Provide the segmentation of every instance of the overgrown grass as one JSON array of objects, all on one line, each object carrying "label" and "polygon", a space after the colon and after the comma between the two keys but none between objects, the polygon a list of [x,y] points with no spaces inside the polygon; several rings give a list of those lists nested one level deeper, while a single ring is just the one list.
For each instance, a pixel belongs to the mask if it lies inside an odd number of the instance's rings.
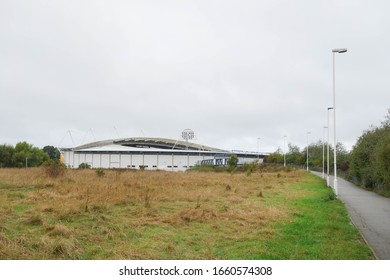
[{"label": "overgrown grass", "polygon": [[362,240],[357,230],[351,225],[343,205],[337,200],[332,199],[331,192],[320,179],[297,170],[272,172],[256,170],[249,175],[244,172],[234,174],[196,171],[184,173],[153,171],[134,172],[107,170],[104,176],[97,176],[95,170],[70,170],[55,178],[46,175],[43,169],[0,169],[0,259],[373,259],[373,255]]}]

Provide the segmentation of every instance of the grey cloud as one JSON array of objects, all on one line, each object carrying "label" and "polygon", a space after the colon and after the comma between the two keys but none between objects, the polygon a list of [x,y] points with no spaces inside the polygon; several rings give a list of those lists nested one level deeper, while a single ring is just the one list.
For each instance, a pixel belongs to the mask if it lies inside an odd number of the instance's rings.
[{"label": "grey cloud", "polygon": [[0,90],[2,109],[0,115],[0,142],[14,144],[18,141],[29,141],[38,146],[57,145],[71,129],[78,141],[91,141],[93,136],[88,131],[93,128],[98,139],[116,137],[115,126],[121,137],[134,136],[178,137],[184,128],[193,128],[202,144],[224,148],[256,150],[258,136],[263,150],[270,152],[283,145],[283,135],[287,135],[289,141],[304,147],[306,143],[306,131],[312,131],[311,139],[315,141],[322,138],[322,128],[326,123],[326,107],[332,106],[332,48],[347,47],[348,53],[336,56],[336,72],[338,139],[351,147],[363,130],[371,124],[379,124],[389,106],[390,86],[387,81],[390,65],[390,58],[388,54],[390,21],[386,13],[390,7],[387,1],[286,1],[214,1],[16,1],[0,2]]}]

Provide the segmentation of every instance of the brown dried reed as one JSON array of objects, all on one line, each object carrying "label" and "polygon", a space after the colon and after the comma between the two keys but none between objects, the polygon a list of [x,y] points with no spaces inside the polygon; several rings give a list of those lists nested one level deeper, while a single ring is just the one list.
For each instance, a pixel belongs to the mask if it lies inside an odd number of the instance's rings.
[{"label": "brown dried reed", "polygon": [[[301,176],[300,172],[285,173],[277,178],[273,173],[254,173],[247,177],[245,173],[228,174],[224,173],[205,173],[195,172],[177,173],[158,171],[144,172],[105,170],[105,176],[96,176],[95,170],[69,170],[57,178],[45,175],[44,169],[37,168],[28,169],[0,169],[0,186],[5,187],[8,192],[19,190],[25,198],[15,197],[11,201],[0,188],[0,213],[7,215],[16,215],[13,210],[16,204],[28,205],[29,211],[21,214],[26,225],[35,226],[39,236],[28,241],[30,245],[19,246],[14,238],[7,238],[0,229],[0,246],[8,253],[0,253],[0,258],[79,258],[84,252],[79,247],[79,242],[100,244],[106,240],[118,239],[118,250],[111,256],[119,258],[126,256],[137,258],[139,251],[135,250],[131,253],[127,243],[121,239],[127,239],[129,228],[156,227],[174,227],[185,228],[195,223],[207,224],[227,234],[233,239],[239,236],[236,232],[251,234],[254,230],[263,229],[265,233],[270,230],[269,224],[281,220],[288,219],[287,209],[282,205],[266,205],[268,198],[283,195],[287,200],[299,195],[286,187],[291,183],[297,182]],[[33,247],[41,252],[31,256],[22,249],[27,246]],[[95,226],[91,229],[86,229],[86,220],[91,220]],[[128,252],[121,251],[120,246],[127,246]],[[163,248],[169,253],[175,248]],[[79,225],[71,228],[65,224]],[[206,255],[211,253],[207,250]]]}]

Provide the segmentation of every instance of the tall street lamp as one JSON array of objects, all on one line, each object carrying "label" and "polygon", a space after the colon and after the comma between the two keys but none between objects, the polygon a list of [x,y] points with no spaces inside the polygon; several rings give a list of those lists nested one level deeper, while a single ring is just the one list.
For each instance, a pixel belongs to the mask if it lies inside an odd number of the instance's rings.
[{"label": "tall street lamp", "polygon": [[259,141],[260,143],[260,138],[257,138],[258,142],[257,140],[257,148],[258,154],[259,164],[260,162],[260,152],[259,148],[260,146]]},{"label": "tall street lamp", "polygon": [[312,132],[307,132],[307,171],[309,171],[309,149],[308,151],[309,147],[309,134]]},{"label": "tall street lamp", "polygon": [[338,48],[332,50],[333,56],[333,101],[334,127],[334,190],[336,197],[338,194],[338,190],[337,175],[337,171],[336,146],[337,145],[336,138],[336,106],[335,87],[335,54],[338,53],[343,53],[347,52],[347,48]]},{"label": "tall street lamp", "polygon": [[327,133],[327,186],[330,186],[329,175],[329,164],[330,166],[329,159],[329,110],[331,110],[334,108],[332,107],[328,107],[327,110],[327,124],[328,128]]},{"label": "tall street lamp", "polygon": [[284,167],[286,167],[286,137],[288,136],[284,136]]},{"label": "tall street lamp", "polygon": [[326,126],[324,126],[323,129],[323,142],[322,140],[323,148],[323,159],[322,174],[322,178],[325,179],[325,130],[329,128]]}]

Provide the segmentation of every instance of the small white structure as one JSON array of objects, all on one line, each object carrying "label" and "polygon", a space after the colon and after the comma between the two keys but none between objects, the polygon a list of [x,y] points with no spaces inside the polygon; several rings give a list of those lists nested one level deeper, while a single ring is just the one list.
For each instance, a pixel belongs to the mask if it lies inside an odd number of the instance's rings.
[{"label": "small white structure", "polygon": [[136,138],[127,138],[121,139],[100,141],[87,144],[72,148],[60,148],[62,153],[65,165],[71,168],[78,168],[80,164],[85,163],[91,166],[91,168],[119,168],[123,169],[130,168],[135,169],[158,170],[183,171],[206,160],[213,160],[212,164],[224,163],[227,160],[221,161],[215,159],[227,158],[234,154],[239,158],[239,162],[250,162],[256,160],[262,160],[265,156],[252,152],[235,151],[233,152],[192,143],[191,142],[160,138],[150,138],[138,137]]}]

